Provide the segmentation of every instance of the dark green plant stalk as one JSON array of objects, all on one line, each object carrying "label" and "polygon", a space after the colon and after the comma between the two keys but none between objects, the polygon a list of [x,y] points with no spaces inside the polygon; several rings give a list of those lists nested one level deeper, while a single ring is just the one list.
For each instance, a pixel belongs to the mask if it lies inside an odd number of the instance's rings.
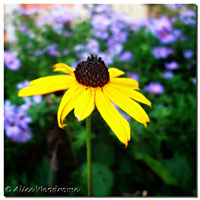
[{"label": "dark green plant stalk", "polygon": [[86,138],[87,154],[87,166],[88,180],[87,178],[88,186],[88,196],[92,196],[92,167],[91,152],[91,116],[89,116],[86,120]]}]

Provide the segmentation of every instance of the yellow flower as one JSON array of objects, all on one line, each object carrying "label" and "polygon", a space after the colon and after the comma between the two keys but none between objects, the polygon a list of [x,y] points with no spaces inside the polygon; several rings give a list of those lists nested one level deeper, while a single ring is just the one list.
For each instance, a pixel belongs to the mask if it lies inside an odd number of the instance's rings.
[{"label": "yellow flower", "polygon": [[59,128],[64,128],[66,125],[64,121],[67,115],[74,109],[74,114],[79,121],[80,121],[88,117],[92,112],[96,106],[103,119],[104,119],[121,142],[127,146],[131,136],[129,123],[127,121],[116,109],[112,102],[117,106],[128,114],[137,121],[141,123],[146,127],[150,120],[148,116],[141,106],[136,101],[146,104],[151,106],[151,102],[136,90],[139,90],[139,85],[137,81],[129,78],[118,78],[125,73],[117,68],[107,68],[103,60],[95,56],[91,56],[85,61],[79,63],[75,70],[65,64],[61,63],[56,64],[53,66],[54,70],[53,71],[65,73],[67,75],[58,75],[45,77],[34,80],[29,83],[30,86],[19,91],[18,95],[19,97],[35,95],[41,95],[62,90],[67,90],[64,95],[60,103],[57,115]]}]

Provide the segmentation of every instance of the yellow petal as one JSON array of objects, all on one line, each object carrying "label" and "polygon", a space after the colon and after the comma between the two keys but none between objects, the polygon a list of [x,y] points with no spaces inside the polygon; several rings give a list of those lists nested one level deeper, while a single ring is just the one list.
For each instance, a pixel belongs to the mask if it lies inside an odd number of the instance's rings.
[{"label": "yellow petal", "polygon": [[75,78],[68,76],[59,76],[59,78],[56,76],[53,77],[49,76],[51,77],[46,77],[34,80],[35,81],[31,81],[31,86],[21,89],[18,93],[18,95],[19,97],[37,95],[41,95],[57,91],[69,89],[67,88],[71,87],[71,85],[75,83]]},{"label": "yellow petal", "polygon": [[150,106],[151,108],[151,103],[144,95],[139,92],[125,86],[111,83],[109,83],[110,87],[117,89],[118,91],[131,98],[137,101],[145,104]]},{"label": "yellow petal", "polygon": [[109,68],[108,70],[110,77],[117,77],[122,75],[125,74],[124,72],[116,68]]},{"label": "yellow petal", "polygon": [[63,72],[69,74],[73,74],[74,73],[74,69],[67,65],[63,63],[58,63],[54,65],[51,67],[55,69],[52,71],[56,71]]},{"label": "yellow petal", "polygon": [[97,108],[99,111],[102,117],[106,122],[118,138],[119,140],[127,146],[130,139],[130,128],[129,124],[126,119],[124,119],[113,105],[109,100],[103,93],[101,89],[102,88],[97,88],[95,89],[96,93],[95,99]]},{"label": "yellow petal", "polygon": [[110,83],[117,84],[129,87],[133,89],[139,89],[139,84],[136,80],[129,78],[110,78]]},{"label": "yellow petal", "polygon": [[95,91],[94,93],[94,88],[89,87],[85,87],[84,91],[82,93],[78,98],[75,105],[74,112],[75,115],[79,121],[80,121],[84,119],[89,116],[94,109],[95,105],[94,101]]},{"label": "yellow petal", "polygon": [[111,87],[110,84],[108,84],[104,86],[103,89],[104,94],[115,104],[120,108],[123,110],[136,120],[141,123],[145,125],[146,128],[146,125],[147,127],[146,122],[150,122],[150,120],[148,116],[141,106],[133,100],[126,95],[125,95],[117,90]]},{"label": "yellow petal", "polygon": [[38,84],[36,85],[43,84],[54,85],[59,83],[63,81],[66,82],[66,80],[75,80],[75,78],[71,76],[67,75],[52,75],[54,76],[50,76],[39,78],[29,82],[29,85],[34,85]]},{"label": "yellow petal", "polygon": [[76,100],[80,95],[84,89],[85,88],[80,85],[81,84],[75,83],[64,95],[59,106],[58,112],[57,114],[58,124],[60,128],[64,128],[62,127],[66,126],[63,122],[65,118],[74,107],[75,105]]}]

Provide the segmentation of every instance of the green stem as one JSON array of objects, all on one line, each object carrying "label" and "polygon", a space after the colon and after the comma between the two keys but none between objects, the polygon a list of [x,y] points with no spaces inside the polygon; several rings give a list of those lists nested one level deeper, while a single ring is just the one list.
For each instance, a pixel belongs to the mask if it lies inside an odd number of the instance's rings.
[{"label": "green stem", "polygon": [[92,167],[91,152],[91,117],[89,116],[86,120],[86,131],[87,135],[86,138],[87,136],[86,140],[87,152],[87,164],[88,180],[88,196],[91,196],[92,194]]}]

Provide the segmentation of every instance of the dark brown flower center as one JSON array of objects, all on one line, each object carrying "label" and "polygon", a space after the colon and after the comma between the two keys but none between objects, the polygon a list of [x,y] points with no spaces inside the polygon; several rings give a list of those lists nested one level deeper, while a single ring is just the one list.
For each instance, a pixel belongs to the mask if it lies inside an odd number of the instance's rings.
[{"label": "dark brown flower center", "polygon": [[83,61],[77,64],[77,66],[74,73],[75,73],[76,80],[81,84],[84,85],[92,87],[103,87],[109,80],[109,74],[108,69],[105,64],[101,57],[93,56],[93,55],[89,57],[88,56],[87,61]]}]

